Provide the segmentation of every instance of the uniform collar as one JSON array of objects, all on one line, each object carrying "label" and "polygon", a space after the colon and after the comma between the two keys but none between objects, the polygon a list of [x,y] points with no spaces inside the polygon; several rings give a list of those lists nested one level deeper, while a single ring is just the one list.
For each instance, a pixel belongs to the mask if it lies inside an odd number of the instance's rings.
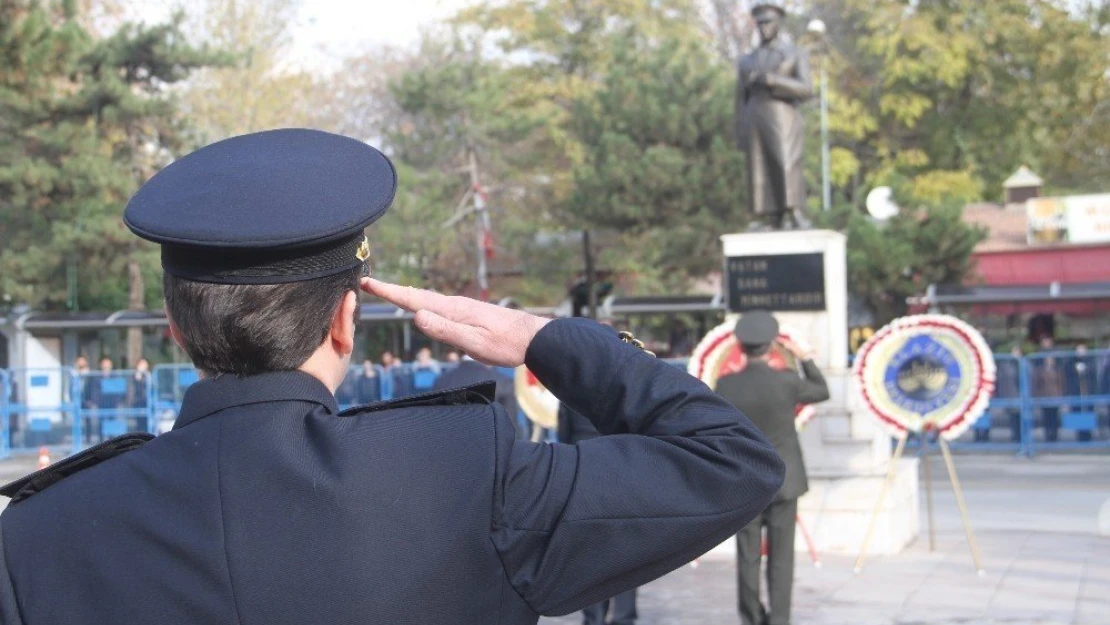
[{"label": "uniform collar", "polygon": [[258,403],[282,401],[302,401],[320,404],[332,414],[338,413],[336,398],[321,381],[309,374],[299,371],[279,371],[244,377],[227,374],[223,374],[194,383],[185,393],[181,409],[173,428],[178,429],[207,416],[228,408]]},{"label": "uniform collar", "polygon": [[753,358],[748,360],[747,367],[762,367],[768,369],[773,369],[768,362],[762,359],[757,358]]}]

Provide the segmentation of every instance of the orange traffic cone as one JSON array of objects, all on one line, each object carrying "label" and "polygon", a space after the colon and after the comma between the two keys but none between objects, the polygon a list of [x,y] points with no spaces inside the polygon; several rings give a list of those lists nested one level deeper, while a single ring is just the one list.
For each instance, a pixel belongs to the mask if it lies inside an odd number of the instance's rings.
[{"label": "orange traffic cone", "polygon": [[40,447],[38,462],[38,468],[39,470],[43,469],[47,467],[51,464],[51,460],[49,452],[46,446]]}]

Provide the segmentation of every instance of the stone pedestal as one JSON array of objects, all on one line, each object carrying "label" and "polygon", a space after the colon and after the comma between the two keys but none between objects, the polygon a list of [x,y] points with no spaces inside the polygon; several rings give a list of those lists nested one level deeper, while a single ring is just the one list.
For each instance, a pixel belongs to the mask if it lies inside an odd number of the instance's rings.
[{"label": "stone pedestal", "polygon": [[[799,514],[819,553],[857,554],[892,457],[890,437],[877,427],[861,405],[848,368],[846,237],[834,231],[811,230],[803,231],[729,234],[722,236],[725,258],[819,253],[823,255],[825,308],[821,311],[774,312],[781,325],[797,335],[817,351],[817,361],[828,382],[832,399],[817,406],[818,415],[800,434],[811,490],[799,500]],[[918,460],[903,458],[879,516],[869,554],[892,554],[898,552],[918,535]],[[795,548],[803,551],[807,547],[799,530]],[[733,550],[731,543],[717,549]],[[731,318],[736,319],[740,313],[730,313]]]}]

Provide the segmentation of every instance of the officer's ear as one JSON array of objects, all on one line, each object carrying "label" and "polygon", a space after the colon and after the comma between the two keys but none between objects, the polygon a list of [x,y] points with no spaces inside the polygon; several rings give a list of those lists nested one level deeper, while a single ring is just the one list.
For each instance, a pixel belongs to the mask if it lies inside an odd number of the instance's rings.
[{"label": "officer's ear", "polygon": [[355,324],[358,304],[358,296],[354,290],[345,293],[333,315],[329,332],[329,338],[334,350],[341,356],[346,356],[353,353]]}]

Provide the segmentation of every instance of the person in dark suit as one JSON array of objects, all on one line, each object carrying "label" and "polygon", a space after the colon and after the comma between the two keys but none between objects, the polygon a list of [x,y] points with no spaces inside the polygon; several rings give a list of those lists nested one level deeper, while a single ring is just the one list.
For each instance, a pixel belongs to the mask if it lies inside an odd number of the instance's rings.
[{"label": "person in dark suit", "polygon": [[[743,625],[789,625],[790,619],[793,578],[795,530],[798,498],[808,491],[806,471],[794,420],[797,405],[818,403],[829,399],[828,387],[811,354],[804,352],[795,342],[782,340],[780,344],[800,360],[804,377],[792,370],[775,370],[768,363],[771,345],[779,333],[778,323],[772,315],[761,310],[744,314],[736,326],[736,335],[748,359],[747,366],[741,371],[718,379],[717,392],[751,419],[770,440],[786,465],[786,476],[783,486],[769,506],[737,535],[738,605]],[[763,528],[767,530],[769,611],[762,605],[759,591]]]},{"label": "person in dark suit", "polygon": [[522,431],[517,415],[518,409],[513,382],[509,378],[493,368],[477,361],[467,355],[462,357],[457,366],[442,373],[436,380],[431,390],[436,391],[450,390],[487,382],[495,382],[495,402],[501,406],[517,426],[517,438],[527,438],[527,434]]},{"label": "person in dark suit", "polygon": [[[1001,358],[996,360],[997,375],[996,379],[995,398],[1013,400],[1021,397],[1021,364],[1022,352],[1020,346],[1015,345],[1011,349],[1009,358]],[[1003,410],[1008,419],[1012,443],[1020,443],[1022,438],[1021,409],[1017,407],[1008,407]],[[975,441],[980,442],[989,442],[989,429],[975,431]]]},{"label": "person in dark suit", "polygon": [[379,374],[373,362],[369,359],[365,359],[360,369],[356,372],[354,389],[355,403],[365,404],[380,400],[379,379]]},{"label": "person in dark suit", "polygon": [[[1095,405],[1084,398],[1097,393],[1097,361],[1089,352],[1086,344],[1082,343],[1075,346],[1074,356],[1068,368],[1067,383],[1067,394],[1072,396],[1081,398],[1079,402],[1069,408],[1077,413],[1095,413]],[[1090,442],[1094,430],[1089,429],[1078,429],[1075,434],[1078,442]]]},{"label": "person in dark suit", "polygon": [[[121,436],[0,489],[11,501],[0,517],[0,622],[82,625],[117,623],[199,624],[535,625],[540,614],[565,615],[679,568],[744,526],[769,503],[782,484],[785,469],[773,447],[746,416],[695,379],[589,319],[550,320],[496,305],[371,280],[366,227],[385,213],[396,193],[396,172],[387,157],[364,142],[314,130],[284,129],[246,135],[217,142],[173,162],[144,185],[127,205],[123,221],[135,234],[160,244],[168,328],[203,376],[188,388],[172,431],[155,438],[145,433]],[[350,368],[360,290],[412,312],[419,330],[492,366],[526,366],[549,390],[609,436],[573,445],[522,442],[489,383],[338,411],[334,394]]]}]

